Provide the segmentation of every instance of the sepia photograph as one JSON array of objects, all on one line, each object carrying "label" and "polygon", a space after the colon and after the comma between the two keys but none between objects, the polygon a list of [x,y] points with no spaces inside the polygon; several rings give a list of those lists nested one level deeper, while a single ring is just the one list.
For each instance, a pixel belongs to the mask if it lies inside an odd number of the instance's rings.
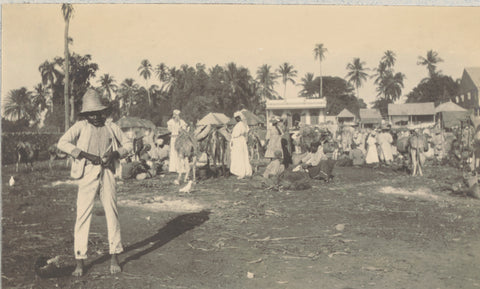
[{"label": "sepia photograph", "polygon": [[258,3],[223,3],[2,3],[1,8],[1,288],[248,288],[317,289],[480,288],[480,32],[480,1],[459,1],[456,6],[418,2],[361,4],[308,2]]}]

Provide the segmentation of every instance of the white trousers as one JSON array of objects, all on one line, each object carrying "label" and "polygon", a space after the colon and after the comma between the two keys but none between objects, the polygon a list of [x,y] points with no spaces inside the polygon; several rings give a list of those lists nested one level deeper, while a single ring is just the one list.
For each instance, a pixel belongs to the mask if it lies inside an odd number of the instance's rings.
[{"label": "white trousers", "polygon": [[107,223],[108,232],[109,250],[110,254],[117,254],[123,251],[121,240],[120,227],[116,202],[115,176],[109,169],[102,169],[102,167],[89,164],[85,168],[83,177],[79,181],[79,186],[77,200],[77,213],[74,236],[75,259],[87,259],[88,238],[95,197],[98,192],[104,209]]}]

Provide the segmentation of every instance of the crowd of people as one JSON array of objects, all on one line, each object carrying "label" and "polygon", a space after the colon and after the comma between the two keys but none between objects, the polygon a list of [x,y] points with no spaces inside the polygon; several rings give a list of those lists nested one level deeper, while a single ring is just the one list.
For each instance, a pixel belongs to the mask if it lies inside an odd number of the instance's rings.
[{"label": "crowd of people", "polygon": [[[294,183],[293,188],[305,187],[305,178],[332,181],[334,166],[377,167],[381,166],[408,165],[408,159],[417,154],[420,163],[430,160],[434,164],[449,164],[476,174],[480,164],[480,127],[467,122],[449,131],[436,127],[422,129],[418,128],[394,129],[389,125],[384,125],[377,128],[360,128],[352,126],[342,126],[337,130],[330,130],[319,127],[309,128],[311,141],[306,142],[301,132],[291,133],[286,124],[286,120],[276,116],[272,118],[264,144],[266,151],[264,156],[269,162],[263,172],[253,172],[248,144],[249,126],[242,111],[238,111],[233,114],[236,123],[229,131],[228,143],[229,159],[227,163],[230,173],[241,179],[252,177],[269,187],[277,186],[282,183],[287,186],[290,179]],[[144,144],[139,147],[137,140],[127,137],[117,125],[107,120],[108,108],[101,103],[99,95],[92,88],[83,96],[82,119],[69,128],[59,141],[57,147],[74,158],[71,170],[71,177],[78,180],[77,214],[74,237],[74,252],[77,263],[73,276],[81,276],[84,272],[84,261],[87,257],[88,236],[94,199],[98,192],[106,213],[111,259],[110,271],[113,274],[121,271],[117,256],[123,251],[116,203],[115,176],[119,174],[124,178],[133,178],[142,179],[165,173],[188,173],[190,166],[189,154],[179,153],[176,142],[188,128],[187,123],[181,119],[179,110],[174,110],[172,118],[167,123],[169,133],[147,137]],[[129,162],[119,163],[122,158],[133,158]],[[132,155],[135,146],[141,148]]]}]

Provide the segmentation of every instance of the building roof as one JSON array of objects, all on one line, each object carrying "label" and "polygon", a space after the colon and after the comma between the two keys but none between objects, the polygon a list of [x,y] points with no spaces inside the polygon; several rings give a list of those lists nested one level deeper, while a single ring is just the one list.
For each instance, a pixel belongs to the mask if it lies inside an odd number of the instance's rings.
[{"label": "building roof", "polygon": [[377,109],[360,109],[359,112],[360,119],[382,119],[382,117],[379,110]]},{"label": "building roof", "polygon": [[349,110],[345,108],[345,109],[342,110],[337,116],[337,118],[355,118],[355,115],[349,111]]},{"label": "building roof", "polygon": [[359,113],[360,119],[360,121],[364,124],[374,124],[381,123],[382,119],[382,117],[379,110],[377,109],[360,109]]},{"label": "building roof", "polygon": [[388,104],[388,115],[391,116],[398,116],[419,115],[433,115],[435,114],[435,110],[434,103],[432,102],[426,102],[424,103],[417,103],[395,104]]},{"label": "building roof", "polygon": [[449,102],[443,103],[439,105],[435,108],[435,113],[446,112],[452,112],[456,111],[459,112],[467,111],[467,110],[456,104],[450,101]]},{"label": "building roof", "polygon": [[279,100],[267,100],[266,105],[266,110],[279,109],[311,109],[326,108],[326,98],[316,99],[311,99],[296,97],[292,97]]},{"label": "building roof", "polygon": [[466,73],[467,72],[471,79],[477,87],[480,87],[480,67],[469,67],[465,68]]}]

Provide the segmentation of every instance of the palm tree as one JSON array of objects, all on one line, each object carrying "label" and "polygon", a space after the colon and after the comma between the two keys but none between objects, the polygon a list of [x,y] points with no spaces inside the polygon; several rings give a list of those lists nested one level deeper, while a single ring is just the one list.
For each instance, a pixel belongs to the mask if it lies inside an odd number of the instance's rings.
[{"label": "palm tree", "polygon": [[404,86],[403,82],[405,78],[404,74],[399,72],[395,74],[389,70],[377,88],[378,95],[384,95],[384,98],[392,102],[398,99],[401,95],[402,90]]},{"label": "palm tree", "polygon": [[259,82],[260,86],[259,90],[260,89],[263,100],[264,101],[266,101],[266,99],[275,99],[275,95],[274,86],[276,83],[276,78],[279,76],[275,74],[275,73],[271,71],[271,66],[267,64],[263,65],[257,69],[257,75],[256,80]]},{"label": "palm tree", "polygon": [[437,65],[439,62],[443,62],[443,58],[442,60],[438,55],[438,53],[432,50],[429,50],[426,57],[419,56],[418,58],[417,65],[421,65],[426,66],[429,73],[429,77],[431,78],[439,74],[440,74],[441,71],[436,72]]},{"label": "palm tree", "polygon": [[53,107],[49,104],[51,103],[50,94],[48,93],[48,89],[41,83],[40,83],[36,85],[34,89],[35,91],[32,98],[32,104],[33,106],[38,108],[39,111],[42,111],[48,107]]},{"label": "palm tree", "polygon": [[374,84],[378,85],[383,79],[389,69],[387,69],[387,65],[385,62],[381,61],[376,69],[375,68],[376,74],[372,75],[372,78],[376,77]]},{"label": "palm tree", "polygon": [[307,73],[301,80],[302,84],[298,84],[302,86],[302,90],[300,92],[300,96],[305,97],[311,97],[315,94],[316,88],[315,90],[315,85],[314,74],[312,73]]},{"label": "palm tree", "polygon": [[292,78],[297,76],[297,70],[294,70],[294,69],[293,65],[290,65],[290,64],[286,62],[279,66],[279,69],[278,67],[277,72],[281,75],[282,79],[282,83],[284,84],[284,99],[286,96],[286,88],[287,82],[292,82],[290,83],[295,84],[295,80]]},{"label": "palm tree", "polygon": [[382,58],[381,57],[381,62],[384,62],[386,66],[387,69],[391,69],[394,65],[396,60],[396,55],[393,51],[389,50],[386,50],[384,54]]},{"label": "palm tree", "polygon": [[8,94],[5,101],[4,110],[4,114],[10,121],[27,120],[31,121],[37,114],[33,113],[32,96],[32,92],[28,91],[26,87],[21,87],[23,88],[11,90]]},{"label": "palm tree", "polygon": [[324,46],[323,44],[316,44],[314,51],[315,61],[318,57],[319,61],[319,65],[320,71],[319,69],[320,75],[319,73],[320,79],[320,90],[319,97],[322,98],[323,96],[322,90],[323,88],[322,70],[321,67],[322,60],[323,60],[325,56],[325,52],[327,52],[327,50]]},{"label": "palm tree", "polygon": [[[72,4],[63,3],[62,6],[62,11],[65,23],[64,38],[64,52],[65,60],[64,64],[65,78],[64,90],[65,112],[65,132],[69,127],[69,112],[68,108],[69,92],[69,51],[68,44],[69,46],[69,38],[68,34],[69,30],[69,23],[74,11]],[[71,100],[72,112],[74,111],[74,101],[73,96]]]},{"label": "palm tree", "polygon": [[[146,83],[146,87],[148,88],[148,80],[151,76],[152,70],[152,66],[148,59],[145,59],[141,61],[141,65],[138,68],[139,74],[145,79]],[[150,106],[152,103],[151,98],[148,90],[147,88],[148,95],[148,99]]]},{"label": "palm tree", "polygon": [[98,82],[105,93],[108,95],[108,98],[111,102],[112,98],[112,92],[114,92],[117,90],[117,86],[115,83],[115,79],[111,75],[107,73],[100,77],[99,81]]},{"label": "palm tree", "polygon": [[41,75],[42,80],[42,84],[47,87],[52,88],[54,84],[55,83],[62,79],[63,74],[57,67],[59,64],[60,59],[56,59],[56,60],[51,62],[47,61],[43,62],[39,67],[39,71]]},{"label": "palm tree", "polygon": [[163,63],[161,63],[156,66],[155,71],[156,74],[158,79],[161,83],[161,91],[167,90],[168,88],[169,76],[170,76],[168,67]]},{"label": "palm tree", "polygon": [[360,58],[354,58],[352,63],[347,64],[347,70],[350,70],[349,71],[346,77],[347,77],[348,82],[354,84],[356,88],[357,94],[357,98],[359,98],[359,87],[361,87],[363,82],[367,80],[368,74],[364,71],[369,69],[364,67],[366,63],[360,60]]}]

